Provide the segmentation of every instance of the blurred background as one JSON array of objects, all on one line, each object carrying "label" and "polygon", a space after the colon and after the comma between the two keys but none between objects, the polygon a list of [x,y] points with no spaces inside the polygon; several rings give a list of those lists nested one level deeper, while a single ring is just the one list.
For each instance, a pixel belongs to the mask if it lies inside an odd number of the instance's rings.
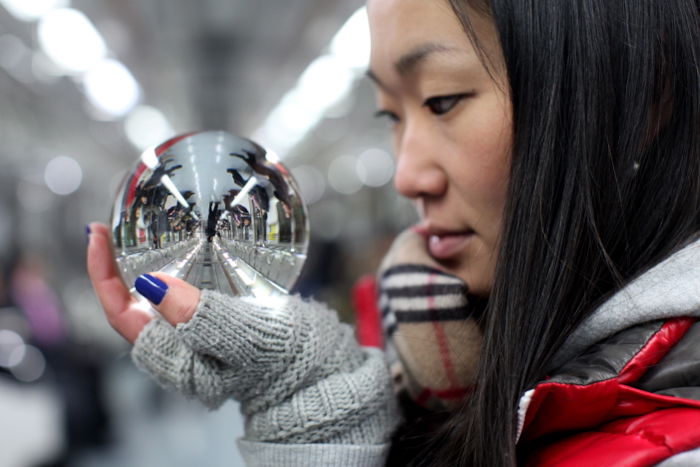
[{"label": "blurred background", "polygon": [[392,166],[387,123],[374,118],[375,105],[371,86],[366,77],[369,42],[362,0],[0,0],[0,281],[0,467],[69,466],[242,466],[234,441],[242,432],[242,422],[233,401],[214,413],[175,394],[163,392],[130,364],[127,344],[107,325],[85,274],[85,224],[96,219],[107,223],[117,186],[143,149],[181,132],[203,129],[220,129],[251,138],[277,153],[296,177],[309,208],[312,242],[298,292],[332,304],[345,320],[352,322],[351,287],[360,276],[373,273],[396,232],[413,222],[413,211],[391,188]]}]

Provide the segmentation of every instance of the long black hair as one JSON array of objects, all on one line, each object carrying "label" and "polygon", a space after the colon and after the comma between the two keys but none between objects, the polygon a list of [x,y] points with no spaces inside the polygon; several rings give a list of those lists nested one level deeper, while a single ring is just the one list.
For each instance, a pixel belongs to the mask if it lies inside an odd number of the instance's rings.
[{"label": "long black hair", "polygon": [[513,112],[512,165],[508,201],[505,209],[496,278],[482,325],[484,337],[476,389],[462,410],[445,423],[428,462],[443,465],[504,466],[516,464],[516,410],[520,395],[546,375],[550,361],[572,330],[615,290],[697,236],[700,225],[700,4],[695,0],[449,0],[472,41],[479,47],[469,15],[486,14],[494,21],[500,37]]}]

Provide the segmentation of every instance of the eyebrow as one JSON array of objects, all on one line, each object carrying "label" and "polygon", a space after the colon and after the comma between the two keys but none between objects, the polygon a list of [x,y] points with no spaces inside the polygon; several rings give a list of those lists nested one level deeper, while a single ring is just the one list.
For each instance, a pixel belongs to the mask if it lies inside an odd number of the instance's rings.
[{"label": "eyebrow", "polygon": [[[420,45],[416,47],[404,54],[395,62],[394,67],[397,72],[400,76],[404,76],[410,73],[423,61],[431,54],[441,52],[449,52],[455,50],[454,48],[439,43],[429,42]],[[382,87],[383,85],[375,73],[370,68],[366,73],[369,78]]]}]

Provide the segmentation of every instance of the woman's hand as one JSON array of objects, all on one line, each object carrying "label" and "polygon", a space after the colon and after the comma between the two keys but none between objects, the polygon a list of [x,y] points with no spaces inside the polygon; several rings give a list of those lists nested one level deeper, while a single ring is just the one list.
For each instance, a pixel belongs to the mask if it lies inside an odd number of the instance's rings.
[{"label": "woman's hand", "polygon": [[134,345],[131,355],[137,366],[148,373],[162,386],[196,398],[212,409],[232,398],[241,402],[241,409],[246,418],[246,437],[247,441],[299,444],[315,443],[381,445],[387,442],[398,420],[390,376],[381,350],[359,348],[350,325],[339,322],[336,313],[319,303],[304,300],[297,296],[284,296],[261,299],[234,297],[207,290],[201,291],[182,281],[164,274],[155,273],[139,276],[136,287],[161,314],[154,316],[134,299],[120,277],[110,252],[109,231],[105,225],[90,224],[91,231],[88,250],[88,269],[91,280],[111,325]]},{"label": "woman's hand", "polygon": [[[133,345],[145,325],[152,319],[152,315],[145,306],[134,298],[118,273],[112,254],[109,229],[103,224],[92,222],[89,226],[87,258],[87,269],[94,289],[101,303],[110,325]],[[200,296],[199,289],[181,280],[162,273],[152,273],[164,286],[159,287],[165,292],[160,304],[151,303],[172,326],[189,321],[196,309]],[[145,281],[142,287],[150,287]]]}]

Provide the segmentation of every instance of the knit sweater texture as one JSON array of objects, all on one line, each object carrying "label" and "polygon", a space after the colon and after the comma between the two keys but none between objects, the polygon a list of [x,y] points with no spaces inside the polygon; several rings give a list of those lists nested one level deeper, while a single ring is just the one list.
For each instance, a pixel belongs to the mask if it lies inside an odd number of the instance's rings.
[{"label": "knit sweater texture", "polygon": [[190,321],[173,327],[161,318],[153,319],[140,334],[132,350],[132,357],[137,366],[150,374],[164,387],[198,399],[208,407],[215,408],[230,398],[240,401],[245,420],[245,439],[238,443],[244,457],[251,466],[284,465],[372,465],[381,465],[388,448],[388,441],[399,419],[387,366],[381,349],[361,348],[356,342],[351,326],[339,322],[335,312],[316,302],[306,301],[297,296],[271,298],[266,301],[237,298],[210,291],[203,291],[198,308]]}]

